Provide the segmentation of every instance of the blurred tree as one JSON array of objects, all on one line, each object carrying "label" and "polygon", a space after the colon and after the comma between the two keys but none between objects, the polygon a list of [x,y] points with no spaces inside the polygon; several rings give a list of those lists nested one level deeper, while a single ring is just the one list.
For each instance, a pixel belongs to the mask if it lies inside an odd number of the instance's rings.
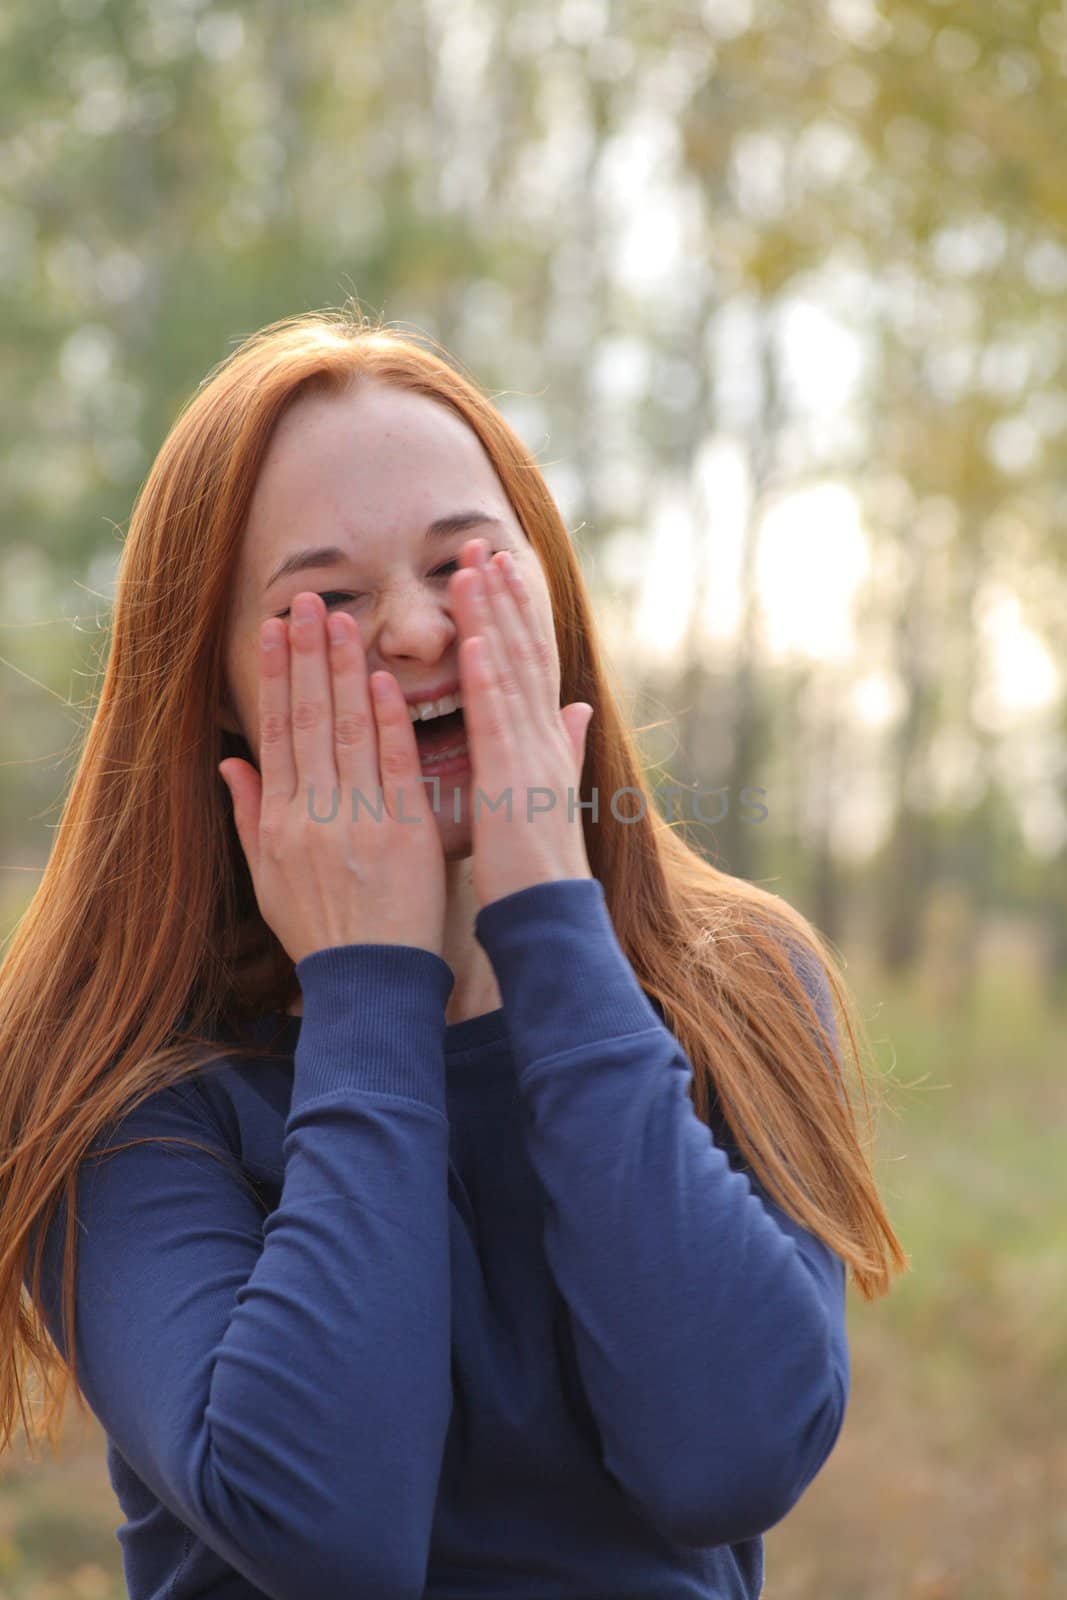
[{"label": "blurred tree", "polygon": [[[990,650],[976,620],[992,581],[1021,591],[1028,559],[1048,574],[1028,620],[1051,641],[1064,590],[1062,435],[1067,427],[1062,310],[1067,290],[1067,202],[1061,181],[1067,20],[1054,0],[822,1],[798,8],[773,0],[573,3],[419,0],[384,13],[334,0],[239,9],[208,0],[43,0],[0,21],[0,317],[0,523],[4,530],[7,727],[0,761],[24,761],[22,728],[71,753],[65,681],[91,701],[77,634],[22,632],[24,609],[43,582],[52,596],[34,616],[106,616],[109,583],[135,491],[184,397],[238,339],[269,320],[355,294],[366,308],[431,333],[478,372],[539,451],[592,571],[615,537],[646,528],[665,489],[691,508],[697,563],[692,584],[678,586],[679,660],[654,678],[659,699],[678,704],[688,781],[731,794],[725,818],[696,832],[732,872],[764,874],[770,838],[741,818],[740,789],[774,771],[779,818],[802,831],[810,906],[834,938],[846,917],[839,835],[848,803],[854,713],[832,660],[769,662],[758,581],[765,515],[779,497],[822,479],[845,484],[863,508],[877,587],[861,601],[863,668],[900,689],[901,710],[882,743],[887,828],[861,892],[876,895],[884,957],[897,968],[916,960],[921,901],[966,834],[969,881],[981,907],[999,892],[982,783],[1014,805],[1002,757],[1005,735],[974,694]],[[728,651],[704,638],[705,604],[723,582],[723,519],[699,482],[698,463],[709,441],[729,441],[747,463],[736,635]],[[789,340],[798,307],[854,341],[860,374],[846,404],[824,416]],[[54,768],[0,766],[0,804],[18,868],[41,856],[40,812],[54,796]],[[1046,844],[1043,914],[1052,973],[1063,972],[1065,847]],[[947,739],[972,751],[977,776],[954,787],[943,754]],[[1005,519],[1028,530],[1017,550],[1003,546]],[[802,366],[820,369],[823,353],[809,341]]]}]

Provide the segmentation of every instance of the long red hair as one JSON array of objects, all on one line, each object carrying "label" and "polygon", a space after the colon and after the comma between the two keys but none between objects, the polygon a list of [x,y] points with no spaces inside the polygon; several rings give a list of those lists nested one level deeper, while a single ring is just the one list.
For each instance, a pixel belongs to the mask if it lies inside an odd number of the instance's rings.
[{"label": "long red hair", "polygon": [[[362,378],[415,391],[451,408],[479,436],[542,567],[551,597],[561,668],[561,701],[592,704],[581,796],[599,791],[600,820],[583,811],[588,860],[602,886],[621,948],[690,1059],[694,1114],[728,1137],[773,1199],[841,1256],[866,1300],[883,1293],[908,1262],[881,1202],[869,1159],[872,1064],[864,1031],[828,941],[786,900],[709,864],[661,814],[603,666],[586,586],[569,536],[536,462],[476,383],[424,341],[377,326],[348,309],[286,318],[251,336],[209,373],[177,417],[139,493],[122,553],[103,686],[44,874],[0,964],[0,1450],[10,1443],[17,1411],[31,1446],[42,1431],[55,1445],[70,1385],[85,1415],[74,1356],[75,1223],[67,1220],[62,1297],[67,1364],[40,1317],[39,1286],[42,1238],[61,1199],[73,1220],[77,1170],[95,1137],[140,1100],[200,1069],[204,1040],[222,1018],[285,1007],[298,990],[292,963],[259,914],[217,763],[248,748],[216,725],[224,690],[223,639],[250,498],[273,430],[288,406],[309,390],[337,392]],[[644,817],[621,825],[605,813],[604,798],[626,789],[644,796]],[[47,1398],[43,1420],[28,1416],[23,1381],[32,1366]]]}]

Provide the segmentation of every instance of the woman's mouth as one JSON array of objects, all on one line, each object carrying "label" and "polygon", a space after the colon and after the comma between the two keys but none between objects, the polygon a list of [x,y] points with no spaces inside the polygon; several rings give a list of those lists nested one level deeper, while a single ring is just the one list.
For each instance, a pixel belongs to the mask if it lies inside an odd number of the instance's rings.
[{"label": "woman's mouth", "polygon": [[417,748],[423,770],[429,772],[449,770],[465,761],[469,754],[462,709],[425,722],[414,723]]}]

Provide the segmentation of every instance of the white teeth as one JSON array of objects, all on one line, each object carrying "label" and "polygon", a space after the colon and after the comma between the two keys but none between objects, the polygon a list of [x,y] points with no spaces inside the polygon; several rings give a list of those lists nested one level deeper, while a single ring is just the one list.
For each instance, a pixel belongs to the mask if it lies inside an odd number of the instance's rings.
[{"label": "white teeth", "polygon": [[408,708],[411,721],[430,720],[453,712],[462,707],[462,696],[458,692],[453,695],[445,696],[435,701],[427,701],[410,704]]}]

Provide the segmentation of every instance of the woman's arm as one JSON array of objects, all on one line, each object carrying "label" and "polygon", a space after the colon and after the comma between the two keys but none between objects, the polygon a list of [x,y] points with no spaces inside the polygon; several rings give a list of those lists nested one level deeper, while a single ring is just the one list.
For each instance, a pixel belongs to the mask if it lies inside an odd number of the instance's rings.
[{"label": "woman's arm", "polygon": [[[279,1207],[264,1220],[253,1196],[224,1162],[186,1146],[142,1142],[79,1170],[76,1344],[81,1385],[88,1403],[126,1460],[169,1511],[258,1589],[278,1600],[413,1600],[423,1592],[433,1513],[451,1405],[449,1255],[443,1026],[454,974],[437,954],[409,946],[352,945],[316,951],[297,966],[305,1003],[283,1144],[284,1178]],[[233,1154],[194,1081],[153,1095],[96,1145],[152,1135],[176,1136],[213,1147],[232,1165]],[[47,1238],[42,1274],[49,1328],[61,1349],[58,1293],[63,1207]]]},{"label": "woman's arm", "polygon": [[732,1543],[762,1534],[786,1514],[828,1457],[843,1424],[850,1382],[842,1260],[771,1201],[751,1174],[736,1172],[687,1097],[692,1065],[643,992],[616,938],[598,879],[570,879],[538,884],[483,906],[475,928],[497,976],[525,1104],[527,1149],[545,1194],[545,1249],[559,1289],[568,1304],[581,1374],[601,1435],[604,1466],[669,1538],[698,1547]]}]

